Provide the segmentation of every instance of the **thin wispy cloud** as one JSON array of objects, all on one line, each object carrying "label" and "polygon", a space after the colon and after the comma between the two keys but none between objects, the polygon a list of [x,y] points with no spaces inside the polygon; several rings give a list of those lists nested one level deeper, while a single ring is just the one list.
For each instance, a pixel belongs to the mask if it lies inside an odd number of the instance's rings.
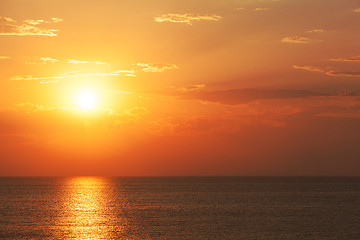
[{"label": "thin wispy cloud", "polygon": [[282,42],[287,43],[295,43],[302,44],[311,43],[312,41],[311,39],[306,37],[300,36],[289,36],[291,37],[286,37],[281,40]]},{"label": "thin wispy cloud", "polygon": [[262,7],[250,8],[238,7],[240,8],[236,8],[236,10],[243,11],[252,11],[257,12],[269,10],[269,8]]},{"label": "thin wispy cloud", "polygon": [[360,13],[360,8],[357,8],[352,11],[355,11],[353,12]]},{"label": "thin wispy cloud", "polygon": [[164,72],[165,70],[176,69],[179,67],[174,64],[170,64],[154,63],[137,63],[136,65],[140,67],[141,67],[141,71],[146,72]]},{"label": "thin wispy cloud", "polygon": [[71,72],[65,73],[61,75],[49,76],[27,75],[23,75],[15,76],[9,79],[11,81],[38,81],[43,84],[53,83],[57,83],[61,80],[68,79],[86,77],[97,77],[118,76],[123,76],[132,77],[136,76],[134,71],[130,70],[117,70],[115,71],[103,73],[91,73],[75,72]]},{"label": "thin wispy cloud", "polygon": [[327,70],[320,68],[312,66],[291,66],[296,69],[300,69],[314,72],[318,72],[323,73],[329,76],[335,76],[352,77],[358,77],[360,76],[360,72],[352,71],[343,71]]},{"label": "thin wispy cloud", "polygon": [[173,94],[185,99],[197,99],[202,101],[213,102],[222,104],[227,105],[232,105],[245,104],[256,101],[261,100],[278,100],[295,99],[299,99],[313,97],[333,96],[337,96],[340,94],[338,93],[320,92],[309,90],[278,89],[261,89],[250,88],[246,89],[233,89],[214,91],[207,91],[201,90],[189,91],[173,93]]},{"label": "thin wispy cloud", "polygon": [[131,116],[136,117],[140,116],[141,115],[147,114],[149,112],[148,109],[147,109],[143,107],[133,107],[133,108],[126,110],[125,113]]},{"label": "thin wispy cloud", "polygon": [[303,33],[305,36],[298,35],[285,37],[282,40],[281,38],[281,42],[287,43],[304,44],[313,43],[311,42],[319,41],[306,36],[310,34],[310,35],[323,33],[326,31],[323,29],[319,28],[315,28],[310,30],[309,30]]},{"label": "thin wispy cloud", "polygon": [[344,57],[332,58],[329,60],[333,61],[337,61],[348,62],[360,62],[360,56],[356,56],[354,57]]},{"label": "thin wispy cloud", "polygon": [[51,24],[58,23],[62,21],[62,19],[58,18],[52,18],[49,20],[24,20],[22,24],[18,24],[16,21],[11,18],[5,17],[0,17],[0,35],[7,36],[49,36],[54,37],[52,36],[57,36],[57,29],[47,28],[41,28],[37,25],[46,24]]},{"label": "thin wispy cloud", "polygon": [[255,8],[254,11],[263,11],[268,10],[268,8],[258,7],[260,8]]},{"label": "thin wispy cloud", "polygon": [[99,61],[86,61],[82,60],[68,59],[64,59],[66,60],[62,60],[64,61],[71,64],[91,64],[106,65],[107,63]]},{"label": "thin wispy cloud", "polygon": [[0,60],[9,59],[11,57],[5,56],[0,56]]},{"label": "thin wispy cloud", "polygon": [[41,20],[43,19],[37,20],[24,20],[23,22],[27,24],[34,25],[38,25],[44,23],[48,23],[46,24],[53,23],[58,23],[63,21],[63,19],[59,18],[52,18],[49,20]]},{"label": "thin wispy cloud", "polygon": [[350,71],[329,71],[325,73],[327,75],[332,76],[336,76],[353,77],[360,77],[360,72]]},{"label": "thin wispy cloud", "polygon": [[186,13],[184,14],[166,14],[162,15],[159,17],[155,17],[155,22],[164,22],[181,23],[185,23],[191,25],[192,25],[194,21],[218,21],[222,19],[222,17],[218,15],[214,14],[200,14],[190,13]]},{"label": "thin wispy cloud", "polygon": [[[138,68],[137,71],[133,70],[117,70],[110,73],[111,74],[124,74],[127,76],[136,76],[136,72],[138,71],[147,72],[163,72],[167,70],[173,69],[177,69],[179,67],[178,66],[174,64],[164,63],[135,63],[137,64],[132,64]],[[59,59],[48,57],[27,57],[25,58],[29,60],[24,63],[29,64],[50,64],[57,63],[80,64],[90,64],[103,65],[107,65],[107,63],[106,62],[96,61],[80,60],[72,59]]]},{"label": "thin wispy cloud", "polygon": [[20,110],[26,109],[28,113],[29,112],[40,112],[56,110],[66,110],[69,108],[59,107],[52,107],[48,105],[44,105],[27,102],[21,102],[15,104],[15,109],[17,110],[22,109]]},{"label": "thin wispy cloud", "polygon": [[190,91],[197,91],[202,89],[206,87],[206,85],[204,84],[195,84],[197,85],[193,85],[185,87],[178,88],[179,91],[187,92]]},{"label": "thin wispy cloud", "polygon": [[11,81],[38,81],[41,83],[56,83],[60,80],[65,78],[65,76],[44,76],[26,75],[18,75],[20,76],[16,76],[9,79]]},{"label": "thin wispy cloud", "polygon": [[323,29],[314,29],[307,31],[307,33],[323,33],[326,31]]},{"label": "thin wispy cloud", "polygon": [[134,70],[118,70],[111,72],[114,74],[122,75],[122,74],[128,77],[136,77],[137,75],[136,76],[136,71]]},{"label": "thin wispy cloud", "polygon": [[79,64],[91,64],[106,65],[107,63],[99,61],[88,61],[84,60],[66,59],[59,59],[48,57],[39,57],[41,58],[35,57],[27,57],[27,59],[30,59],[25,63],[28,64],[45,64],[60,63]]},{"label": "thin wispy cloud", "polygon": [[296,69],[300,69],[314,72],[319,72],[323,73],[326,72],[322,69],[317,67],[311,66],[300,66],[294,65],[296,66],[291,66]]},{"label": "thin wispy cloud", "polygon": [[[69,72],[59,75],[50,76],[36,75],[20,75],[12,77],[8,80],[13,81],[37,81],[42,84],[46,84],[57,83],[65,79],[70,79],[86,77],[104,77],[115,76],[136,77],[138,71],[133,69],[129,70],[125,69],[120,69],[115,71],[107,72],[92,73],[75,71],[76,72]],[[179,68],[174,64],[170,64],[148,63],[138,63],[135,65],[141,68],[139,71],[148,72],[163,72],[166,70]],[[57,59],[47,58],[39,58],[45,63],[55,61]]]},{"label": "thin wispy cloud", "polygon": [[60,60],[58,60],[54,58],[46,57],[34,58],[30,58],[26,57],[27,61],[26,60],[25,64],[44,64],[55,63],[59,61]]}]

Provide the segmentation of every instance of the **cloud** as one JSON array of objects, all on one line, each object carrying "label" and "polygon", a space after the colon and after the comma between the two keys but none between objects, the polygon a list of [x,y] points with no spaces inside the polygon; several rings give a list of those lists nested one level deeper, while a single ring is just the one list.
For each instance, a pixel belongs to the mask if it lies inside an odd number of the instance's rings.
[{"label": "cloud", "polygon": [[170,64],[154,63],[153,63],[137,63],[136,65],[142,68],[141,71],[146,72],[165,72],[163,71],[171,69],[175,69],[179,68],[174,64]]},{"label": "cloud", "polygon": [[44,20],[24,20],[24,23],[32,25],[38,25],[45,22]]},{"label": "cloud", "polygon": [[341,57],[329,59],[332,61],[337,61],[352,62],[360,62],[360,56],[357,56],[353,57]]},{"label": "cloud", "polygon": [[258,7],[260,8],[255,8],[254,11],[263,11],[268,10],[268,8],[264,8]]},{"label": "cloud", "polygon": [[23,24],[17,24],[16,21],[10,18],[4,17],[0,17],[0,35],[12,36],[49,36],[54,37],[52,36],[57,36],[57,31],[56,29],[44,28],[39,28],[38,25],[43,24],[50,24],[57,23],[62,21],[62,19],[58,18],[52,18],[48,21],[44,20],[25,20],[24,19]]},{"label": "cloud", "polygon": [[[64,79],[76,78],[87,77],[100,77],[115,76],[136,77],[138,70],[133,69],[129,70],[121,69],[107,72],[79,72],[81,71],[68,72],[63,74],[51,76],[35,75],[20,75],[12,77],[8,80],[15,81],[38,81],[43,84],[56,83]],[[136,66],[141,68],[139,71],[148,72],[163,72],[166,70],[179,68],[174,64],[170,64],[148,63],[137,63]],[[58,62],[67,62],[77,64],[91,63],[96,64],[105,64],[98,61],[79,61],[71,59],[61,60],[54,59],[54,58],[45,57],[40,59],[36,62],[27,62],[27,64],[44,64]]]},{"label": "cloud", "polygon": [[307,31],[307,33],[323,33],[326,31],[322,29],[315,29]]},{"label": "cloud", "polygon": [[28,64],[45,64],[58,62],[60,60],[54,59],[56,58],[44,57],[39,57],[41,58],[36,59],[38,58],[28,58],[26,59],[30,59],[24,63]]},{"label": "cloud", "polygon": [[148,112],[148,110],[146,108],[142,107],[134,107],[130,109],[125,111],[126,114],[136,117],[142,115],[147,114]]},{"label": "cloud", "polygon": [[55,83],[59,81],[59,80],[64,78],[64,76],[43,76],[25,75],[18,75],[20,76],[16,76],[9,79],[12,81],[40,81],[40,83]]},{"label": "cloud", "polygon": [[116,71],[101,73],[91,73],[73,72],[63,73],[65,74],[54,76],[43,76],[25,75],[21,75],[12,77],[8,80],[15,81],[40,81],[41,84],[56,83],[60,81],[60,80],[72,78],[87,77],[94,77],[99,76],[97,77],[116,76],[127,76],[131,77],[136,76],[132,70],[116,70]]},{"label": "cloud", "polygon": [[78,60],[70,59],[68,59],[64,60],[68,63],[76,64],[80,64],[89,63],[89,61]]},{"label": "cloud", "polygon": [[117,74],[123,74],[128,77],[135,77],[137,76],[135,70],[117,70],[112,73]]},{"label": "cloud", "polygon": [[99,61],[89,61],[70,59],[57,59],[49,57],[43,57],[37,58],[37,57],[35,58],[29,58],[27,59],[31,59],[25,63],[28,64],[44,64],[60,62],[72,64],[91,64],[106,65],[107,63]]},{"label": "cloud", "polygon": [[11,58],[10,57],[6,56],[0,56],[0,60],[7,59]]},{"label": "cloud", "polygon": [[155,22],[166,22],[181,23],[185,23],[191,25],[192,25],[192,21],[218,21],[222,19],[222,17],[218,15],[214,14],[199,14],[188,13],[184,14],[165,14],[155,18]]},{"label": "cloud", "polygon": [[59,60],[52,58],[48,57],[44,57],[40,59],[45,63],[54,63],[58,61]]},{"label": "cloud", "polygon": [[360,13],[360,8],[357,8],[352,11],[355,11],[353,12]]},{"label": "cloud", "polygon": [[338,96],[338,93],[319,92],[308,90],[302,90],[280,89],[271,90],[259,89],[254,89],[250,88],[248,89],[233,89],[217,91],[204,91],[198,90],[172,93],[172,94],[181,98],[190,99],[197,99],[203,101],[214,102],[227,105],[232,105],[245,104],[256,101],[260,100],[293,99],[313,97],[328,96]]},{"label": "cloud", "polygon": [[[291,36],[287,37],[283,37],[285,38],[281,39],[281,42],[288,43],[293,43],[304,44],[311,43],[319,40],[315,40],[304,36]],[[308,33],[323,33],[326,31],[322,29],[313,29],[305,32],[305,34]]]},{"label": "cloud", "polygon": [[345,89],[345,90],[340,91],[338,92],[340,96],[358,96],[360,95],[356,92],[354,92],[350,90]]},{"label": "cloud", "polygon": [[242,7],[238,7],[240,8],[236,8],[236,10],[240,10],[243,11],[241,10],[256,11],[264,11],[269,10],[269,8],[259,7],[250,9]]},{"label": "cloud", "polygon": [[346,71],[329,71],[325,73],[330,76],[338,76],[353,77],[358,77],[360,76],[360,72]]},{"label": "cloud", "polygon": [[58,23],[63,21],[63,19],[62,18],[58,18],[55,17],[51,18],[52,23]]},{"label": "cloud", "polygon": [[24,110],[27,112],[40,112],[56,110],[67,110],[67,108],[61,107],[51,107],[48,105],[35,104],[33,103],[27,102],[24,102],[20,103],[16,103],[15,106],[15,110]]},{"label": "cloud", "polygon": [[190,86],[179,88],[178,90],[186,92],[189,91],[194,91],[202,89],[206,87],[206,85],[204,84],[197,84],[195,85]]},{"label": "cloud", "polygon": [[314,72],[320,72],[324,73],[325,71],[322,69],[317,67],[311,66],[298,66],[294,65],[296,66],[291,66],[296,69],[301,69]]},{"label": "cloud", "polygon": [[360,72],[348,71],[343,71],[325,70],[317,67],[309,66],[293,66],[293,68],[297,69],[301,69],[314,72],[320,72],[325,74],[329,76],[337,76],[352,77],[356,77],[360,76]]},{"label": "cloud", "polygon": [[309,38],[301,36],[292,36],[290,37],[286,37],[281,40],[282,42],[289,43],[297,43],[304,44],[312,42],[313,41]]},{"label": "cloud", "polygon": [[106,65],[107,63],[99,61],[89,61],[79,60],[69,59],[65,59],[64,61],[71,64],[91,64]]},{"label": "cloud", "polygon": [[34,25],[38,25],[44,23],[50,24],[51,23],[58,23],[63,21],[63,19],[59,18],[52,18],[48,21],[44,20],[24,20],[23,22],[27,24]]},{"label": "cloud", "polygon": [[[48,104],[42,104],[27,102],[20,102],[14,104],[14,108],[10,110],[17,112],[28,113],[32,113],[51,112],[56,112],[71,113],[75,113],[79,111],[79,108],[74,107],[70,107],[52,106]],[[111,109],[107,108],[103,109],[99,108],[95,110],[97,114],[111,117],[114,116],[119,116],[121,115],[115,114],[114,115],[114,111]],[[122,114],[121,116],[125,116],[127,115]]]}]

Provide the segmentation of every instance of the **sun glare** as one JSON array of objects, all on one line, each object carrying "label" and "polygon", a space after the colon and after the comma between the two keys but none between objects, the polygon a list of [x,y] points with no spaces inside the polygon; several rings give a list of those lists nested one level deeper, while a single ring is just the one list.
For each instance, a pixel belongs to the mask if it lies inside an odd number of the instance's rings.
[{"label": "sun glare", "polygon": [[78,96],[77,101],[78,106],[82,108],[84,110],[90,110],[94,108],[96,101],[96,97],[94,93],[90,91],[83,91],[85,92],[81,92]]}]

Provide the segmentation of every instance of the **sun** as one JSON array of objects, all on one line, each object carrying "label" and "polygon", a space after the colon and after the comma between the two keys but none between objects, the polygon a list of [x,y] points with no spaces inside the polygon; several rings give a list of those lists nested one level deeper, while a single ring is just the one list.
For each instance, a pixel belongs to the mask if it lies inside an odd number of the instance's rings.
[{"label": "sun", "polygon": [[78,94],[77,101],[78,106],[82,109],[87,111],[93,109],[96,103],[96,96],[93,92],[89,91],[83,91]]}]

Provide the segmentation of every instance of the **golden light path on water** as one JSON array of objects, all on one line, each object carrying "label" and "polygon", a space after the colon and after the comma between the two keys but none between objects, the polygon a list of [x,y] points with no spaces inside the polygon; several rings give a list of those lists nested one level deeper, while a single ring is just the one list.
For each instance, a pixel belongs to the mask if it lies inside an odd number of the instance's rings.
[{"label": "golden light path on water", "polygon": [[107,179],[98,177],[78,177],[68,179],[66,183],[66,189],[63,203],[64,207],[63,226],[67,230],[62,234],[66,234],[66,238],[77,239],[114,239],[115,236],[121,236],[126,225],[126,220],[114,215],[111,202],[111,192],[109,192]]}]

